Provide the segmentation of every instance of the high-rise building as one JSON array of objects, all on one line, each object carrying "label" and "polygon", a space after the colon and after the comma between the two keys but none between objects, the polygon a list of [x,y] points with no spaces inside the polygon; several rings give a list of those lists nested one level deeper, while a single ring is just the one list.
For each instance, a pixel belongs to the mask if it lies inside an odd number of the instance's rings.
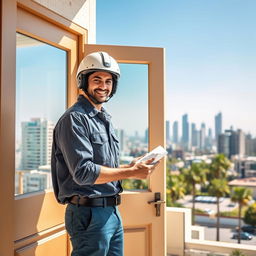
[{"label": "high-rise building", "polygon": [[189,145],[189,128],[188,115],[186,114],[185,113],[182,117],[182,145],[186,151],[187,149],[188,151]]},{"label": "high-rise building", "polygon": [[170,121],[168,120],[166,120],[166,142],[169,143],[170,141]]},{"label": "high-rise building", "polygon": [[199,143],[198,145],[198,133],[196,129],[196,125],[197,124],[193,123],[191,125],[191,146],[194,147],[198,147]]},{"label": "high-rise building", "polygon": [[119,145],[121,153],[125,150],[125,133],[123,129],[116,129],[115,131],[117,136],[119,140]]},{"label": "high-rise building", "polygon": [[173,136],[173,143],[178,144],[179,140],[178,124],[178,121],[175,121],[173,124],[173,134],[172,132]]},{"label": "high-rise building", "polygon": [[26,170],[33,170],[38,168],[38,166],[45,165],[49,165],[51,160],[51,154],[52,140],[54,125],[53,123],[47,120],[38,118],[34,118],[27,122],[22,122],[22,133],[21,156],[21,169]]},{"label": "high-rise building", "polygon": [[217,148],[218,146],[218,153],[222,153],[223,154],[227,157],[230,157],[230,134],[229,134],[226,132],[222,134],[219,134],[218,139]]},{"label": "high-rise building", "polygon": [[208,130],[208,134],[206,140],[206,148],[210,150],[212,149],[213,143],[212,129],[210,127]]},{"label": "high-rise building", "polygon": [[220,134],[218,138],[218,153],[223,153],[230,158],[233,156],[237,155],[240,156],[244,156],[245,154],[245,136],[242,130],[238,129],[237,131],[231,130],[225,130],[225,132],[224,134]]},{"label": "high-rise building", "polygon": [[147,145],[148,144],[149,138],[148,127],[145,131],[145,136],[144,141]]},{"label": "high-rise building", "polygon": [[32,192],[43,190],[50,188],[52,186],[51,177],[51,173],[49,172],[39,171],[35,170],[31,170],[23,173],[23,193],[27,193]]},{"label": "high-rise building", "polygon": [[222,114],[220,111],[215,117],[215,140],[218,141],[218,134],[219,136],[222,132]]},{"label": "high-rise building", "polygon": [[237,154],[241,156],[244,156],[245,154],[245,136],[244,132],[240,129],[238,129],[236,133],[237,135]]},{"label": "high-rise building", "polygon": [[201,150],[204,150],[206,145],[206,128],[205,123],[203,123],[201,124],[200,135],[200,146],[199,146]]},{"label": "high-rise building", "polygon": [[245,145],[246,149],[244,150],[246,150],[245,154],[248,156],[256,156],[256,138],[252,138],[251,134],[247,134],[245,137]]}]

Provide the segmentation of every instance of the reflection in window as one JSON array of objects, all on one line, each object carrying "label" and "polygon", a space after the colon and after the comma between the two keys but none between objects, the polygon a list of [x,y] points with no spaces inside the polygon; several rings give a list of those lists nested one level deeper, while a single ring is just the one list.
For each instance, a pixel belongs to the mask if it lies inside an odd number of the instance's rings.
[{"label": "reflection in window", "polygon": [[[120,164],[127,164],[131,162],[134,157],[138,157],[148,152],[148,65],[144,64],[120,64],[121,74],[120,83],[119,81],[117,92],[109,102],[105,106],[105,107],[111,115],[113,123],[120,141]],[[147,180],[123,180],[123,187],[126,189],[147,189]]]},{"label": "reflection in window", "polygon": [[67,57],[66,52],[62,50],[19,33],[17,33],[16,48],[17,46],[16,57],[16,147],[15,164],[16,168],[15,183],[15,194],[19,194],[43,190],[51,187],[50,165],[52,136],[54,125],[66,107],[66,100],[67,66],[66,62]]}]

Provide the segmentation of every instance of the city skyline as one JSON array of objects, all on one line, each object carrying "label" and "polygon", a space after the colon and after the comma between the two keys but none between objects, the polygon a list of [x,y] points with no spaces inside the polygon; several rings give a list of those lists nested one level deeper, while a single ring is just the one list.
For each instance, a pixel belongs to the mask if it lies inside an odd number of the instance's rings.
[{"label": "city skyline", "polygon": [[[249,132],[244,130],[240,127],[236,127],[232,124],[231,124],[228,126],[223,126],[223,123],[225,119],[225,116],[223,115],[221,111],[220,112],[216,112],[212,117],[212,122],[213,124],[211,126],[207,123],[202,121],[197,123],[193,120],[191,120],[190,115],[187,113],[183,113],[178,120],[171,121],[169,120],[165,120],[170,122],[170,127],[171,138],[173,137],[172,126],[175,122],[179,122],[178,123],[179,128],[178,129],[179,139],[182,139],[182,116],[187,115],[187,121],[189,125],[189,131],[191,134],[191,125],[194,124],[195,124],[197,130],[199,130],[201,129],[201,125],[204,124],[206,129],[207,134],[208,132],[208,130],[211,129],[213,133],[212,136],[214,139],[215,135],[215,119],[216,115],[220,114],[222,115],[222,132],[223,134],[225,130],[229,130],[231,129],[235,131],[236,130],[241,130],[246,134],[250,134],[254,137],[256,137],[256,135],[249,131]],[[224,119],[223,117],[224,116]]]},{"label": "city skyline", "polygon": [[[97,44],[147,46],[165,48],[166,56],[166,119],[171,121],[180,120],[180,116],[186,112],[192,121],[198,125],[203,122],[214,128],[214,116],[217,112],[221,111],[225,117],[223,127],[228,128],[231,124],[235,129],[239,128],[246,132],[250,131],[255,137],[256,133],[256,117],[253,112],[255,105],[256,88],[255,84],[256,80],[256,48],[255,17],[256,1],[226,0],[206,1],[202,0],[194,1],[163,0],[157,9],[154,0],[123,2],[97,0]],[[148,10],[145,12],[145,2]],[[108,19],[104,18],[108,12]]]}]

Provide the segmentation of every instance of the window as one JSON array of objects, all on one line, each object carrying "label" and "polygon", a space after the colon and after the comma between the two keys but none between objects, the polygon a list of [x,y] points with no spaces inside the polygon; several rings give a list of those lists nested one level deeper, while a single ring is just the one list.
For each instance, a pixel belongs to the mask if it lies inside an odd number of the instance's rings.
[{"label": "window", "polygon": [[[134,157],[138,157],[148,152],[148,65],[144,64],[128,64],[120,63],[121,75],[116,95],[104,107],[110,112],[114,126],[116,129],[116,133],[119,139],[120,149],[120,164],[127,164],[131,162]],[[147,189],[147,180],[124,180],[123,185],[124,189]]]},{"label": "window", "polygon": [[45,186],[38,186],[31,189],[29,185],[29,176],[33,177],[41,174],[41,169],[46,169],[46,175],[41,176],[47,178],[50,174],[50,160],[52,137],[52,132],[56,122],[61,115],[65,111],[67,104],[67,55],[66,51],[60,49],[17,32],[16,48],[17,46],[16,65],[16,147],[15,164],[16,168],[15,183],[15,195],[48,188],[52,185],[44,181]]}]

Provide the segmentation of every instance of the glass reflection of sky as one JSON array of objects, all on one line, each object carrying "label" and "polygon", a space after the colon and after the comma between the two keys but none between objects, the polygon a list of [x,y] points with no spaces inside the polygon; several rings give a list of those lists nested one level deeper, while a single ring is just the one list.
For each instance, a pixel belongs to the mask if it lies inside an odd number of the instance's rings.
[{"label": "glass reflection of sky", "polygon": [[36,44],[36,40],[28,38],[29,37],[18,34],[16,58],[16,135],[19,139],[21,131],[20,126],[21,121],[28,121],[34,117],[39,117],[47,119],[55,123],[65,110],[66,106],[66,94],[67,72],[66,62],[67,56],[65,51],[44,43]]}]

